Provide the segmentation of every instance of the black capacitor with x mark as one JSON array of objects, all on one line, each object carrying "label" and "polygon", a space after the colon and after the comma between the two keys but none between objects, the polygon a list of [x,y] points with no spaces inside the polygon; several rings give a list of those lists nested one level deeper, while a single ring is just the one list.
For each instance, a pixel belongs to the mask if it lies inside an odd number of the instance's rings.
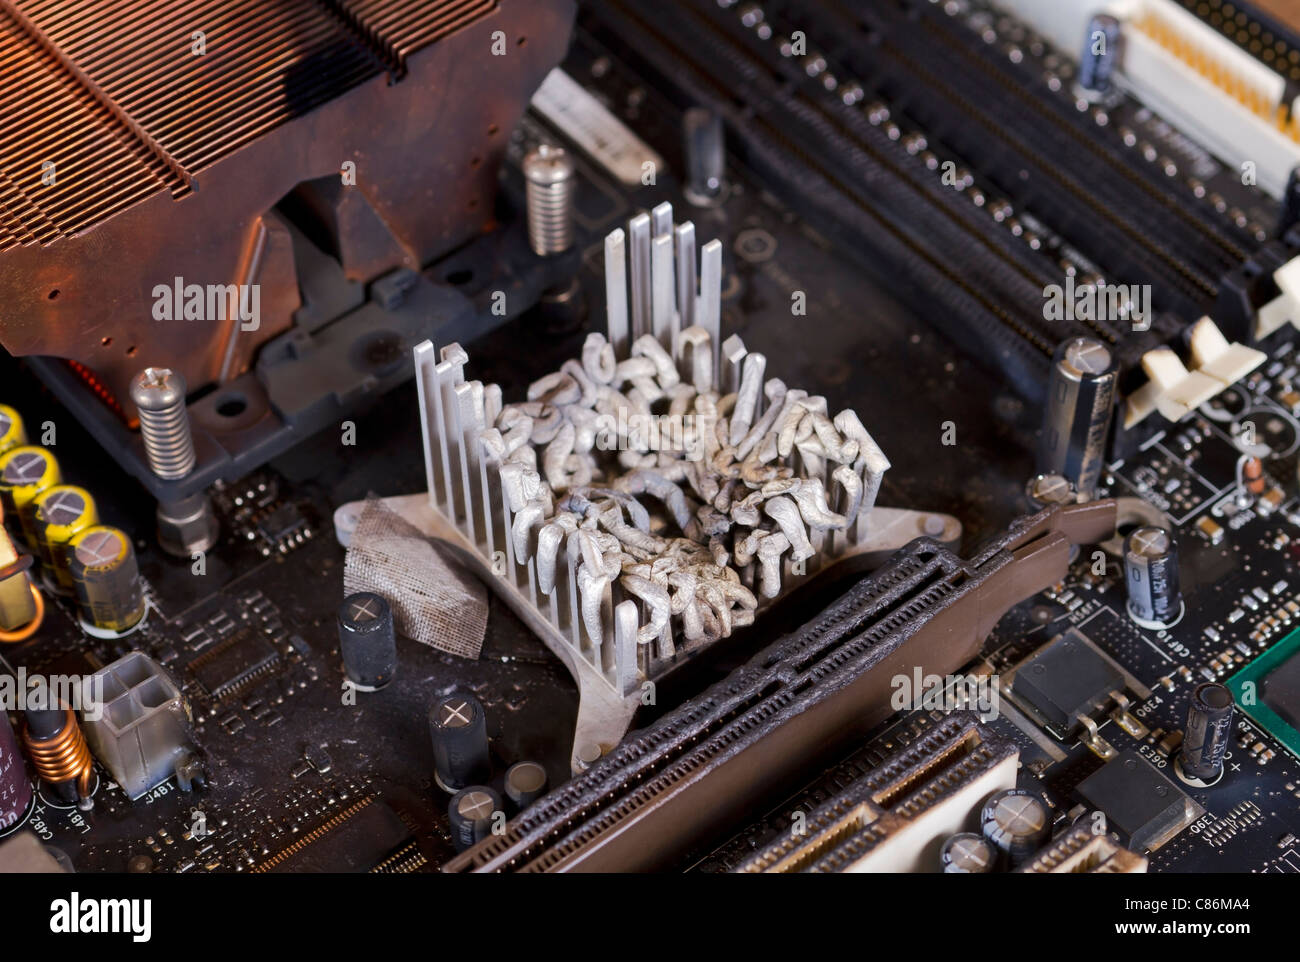
[{"label": "black capacitor with x mark", "polygon": [[341,653],[347,678],[358,690],[370,692],[376,691],[388,685],[395,676],[397,665],[395,633],[391,608],[384,598],[372,592],[358,592],[346,597],[338,612],[338,624]]},{"label": "black capacitor with x mark", "polygon": [[449,695],[435,699],[428,710],[428,723],[433,744],[435,764],[435,779],[440,787],[449,792],[456,792],[468,785],[488,782],[491,772],[485,714],[481,703],[472,695],[461,692],[454,692]]}]

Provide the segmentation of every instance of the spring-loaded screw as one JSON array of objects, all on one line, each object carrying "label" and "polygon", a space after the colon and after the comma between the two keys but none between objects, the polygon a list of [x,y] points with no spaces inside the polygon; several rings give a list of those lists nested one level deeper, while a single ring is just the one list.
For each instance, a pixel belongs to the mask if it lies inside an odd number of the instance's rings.
[{"label": "spring-loaded screw", "polygon": [[139,409],[140,427],[149,467],[160,478],[170,480],[185,477],[195,468],[196,457],[186,405],[186,382],[181,374],[166,368],[149,367],[140,372],[131,382],[130,397]]},{"label": "spring-loaded screw", "polygon": [[575,169],[572,159],[563,148],[543,144],[532,151],[525,157],[522,167],[526,182],[528,234],[531,248],[540,256],[551,256],[568,250],[574,243],[573,213],[576,182]]}]

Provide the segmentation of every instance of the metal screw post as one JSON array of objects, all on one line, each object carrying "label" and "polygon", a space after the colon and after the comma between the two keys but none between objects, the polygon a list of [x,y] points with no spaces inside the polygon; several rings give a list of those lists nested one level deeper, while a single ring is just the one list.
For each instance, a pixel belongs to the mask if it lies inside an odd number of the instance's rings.
[{"label": "metal screw post", "polygon": [[[169,369],[151,367],[144,370],[131,382],[130,394],[139,411],[141,432],[149,467],[161,479],[172,480],[185,477],[195,468],[197,461],[186,405],[186,384],[182,375]],[[211,548],[217,541],[218,525],[206,493],[198,492],[178,500],[159,503],[156,511],[159,544],[169,554],[187,558]]]},{"label": "metal screw post", "polygon": [[523,171],[526,181],[528,230],[530,245],[538,256],[551,256],[568,250],[574,242],[573,212],[576,183],[575,168],[572,160],[564,149],[543,144],[528,154],[523,161]]},{"label": "metal screw post", "polygon": [[141,432],[150,469],[159,477],[170,480],[185,477],[195,468],[196,458],[185,401],[186,385],[182,375],[169,369],[149,367],[138,374],[131,384],[130,395],[139,410]]}]

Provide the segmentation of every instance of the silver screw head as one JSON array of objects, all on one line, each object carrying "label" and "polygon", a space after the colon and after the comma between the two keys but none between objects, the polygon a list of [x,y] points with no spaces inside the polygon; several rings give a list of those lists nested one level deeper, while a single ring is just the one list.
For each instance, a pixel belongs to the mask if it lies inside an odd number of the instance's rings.
[{"label": "silver screw head", "polygon": [[130,388],[131,399],[140,409],[152,411],[168,409],[178,404],[184,405],[186,394],[186,381],[180,373],[167,368],[149,367],[141,371],[132,381]]},{"label": "silver screw head", "polygon": [[541,185],[548,185],[568,181],[574,175],[574,165],[572,160],[563,148],[542,144],[526,156],[523,163],[523,173],[528,180]]}]

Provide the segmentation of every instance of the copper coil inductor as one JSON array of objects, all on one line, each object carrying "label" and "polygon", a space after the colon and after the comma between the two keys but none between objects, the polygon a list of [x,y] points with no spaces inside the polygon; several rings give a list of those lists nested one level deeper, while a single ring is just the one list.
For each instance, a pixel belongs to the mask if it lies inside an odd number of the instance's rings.
[{"label": "copper coil inductor", "polygon": [[28,708],[22,739],[39,777],[53,786],[74,785],[80,807],[86,809],[91,806],[90,797],[94,782],[93,758],[72,709],[34,709]]}]

